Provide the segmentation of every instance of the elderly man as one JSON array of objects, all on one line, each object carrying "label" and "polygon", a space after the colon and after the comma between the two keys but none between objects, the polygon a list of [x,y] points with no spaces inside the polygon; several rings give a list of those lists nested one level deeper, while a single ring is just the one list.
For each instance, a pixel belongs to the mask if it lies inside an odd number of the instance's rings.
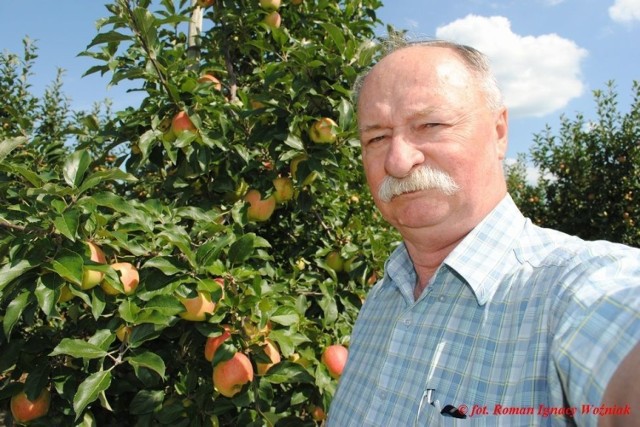
[{"label": "elderly man", "polygon": [[353,330],[349,358],[329,412],[330,427],[377,426],[451,425],[462,417],[476,425],[639,425],[640,413],[640,250],[606,242],[588,242],[548,229],[536,227],[520,213],[507,193],[502,164],[507,148],[508,115],[485,57],[473,48],[443,41],[429,41],[399,47],[381,59],[361,81],[358,97],[358,116],[364,171],[377,206],[386,220],[400,231],[404,241],[387,260],[384,278],[371,290]]}]

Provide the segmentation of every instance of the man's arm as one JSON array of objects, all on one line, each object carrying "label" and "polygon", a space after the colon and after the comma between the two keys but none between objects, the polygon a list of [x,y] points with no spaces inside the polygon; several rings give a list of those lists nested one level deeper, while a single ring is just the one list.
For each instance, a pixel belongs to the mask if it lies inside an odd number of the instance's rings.
[{"label": "man's arm", "polygon": [[640,344],[637,344],[625,358],[615,371],[604,392],[602,404],[606,407],[611,407],[615,405],[622,407],[626,405],[630,405],[630,415],[625,415],[617,416],[613,415],[601,417],[598,424],[599,427],[611,427],[622,426],[629,427],[640,426]]}]

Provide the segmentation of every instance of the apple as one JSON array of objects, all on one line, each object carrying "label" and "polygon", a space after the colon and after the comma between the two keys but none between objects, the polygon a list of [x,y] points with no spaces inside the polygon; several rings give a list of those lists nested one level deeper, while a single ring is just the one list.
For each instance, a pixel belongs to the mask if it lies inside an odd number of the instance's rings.
[{"label": "apple", "polygon": [[122,325],[115,331],[116,337],[120,340],[118,341],[124,342],[128,341],[130,335],[132,331],[132,327],[124,325]]},{"label": "apple", "polygon": [[263,22],[269,27],[273,29],[278,28],[281,26],[282,19],[280,14],[276,11],[273,11],[266,15]]},{"label": "apple", "polygon": [[220,346],[225,341],[231,336],[230,329],[228,325],[224,325],[224,330],[222,334],[218,336],[214,337],[209,337],[206,342],[204,351],[204,355],[205,359],[211,362],[213,360],[215,353]]},{"label": "apple", "polygon": [[185,132],[195,132],[196,128],[189,117],[186,112],[181,111],[173,117],[171,124],[171,129],[174,135],[178,137]]},{"label": "apple", "polygon": [[216,77],[211,74],[203,74],[198,80],[199,83],[208,83],[212,84],[215,89],[219,91],[222,89],[222,85],[220,81]]},{"label": "apple", "polygon": [[294,189],[292,180],[288,177],[278,177],[273,180],[273,184],[275,189],[274,195],[276,202],[280,204],[284,203],[293,199],[294,193]]},{"label": "apple", "polygon": [[344,266],[344,262],[339,252],[333,251],[326,255],[325,262],[328,267],[332,269],[337,272],[343,271]]},{"label": "apple", "polygon": [[18,393],[11,398],[10,404],[10,408],[14,421],[20,424],[25,424],[43,416],[48,413],[50,402],[50,393],[48,389],[43,389],[39,396],[33,401],[29,400],[25,392]]},{"label": "apple", "polygon": [[[90,289],[98,285],[102,280],[104,276],[103,272],[92,270],[87,266],[85,266],[82,279],[81,288],[85,290]],[[90,250],[90,260],[96,263],[106,264],[106,258],[104,253],[99,246],[91,242],[86,242]]]},{"label": "apple", "polygon": [[58,302],[63,303],[68,301],[74,298],[75,296],[71,291],[68,285],[64,284],[60,289],[60,295],[58,299]]},{"label": "apple", "polygon": [[260,0],[260,5],[263,9],[270,10],[276,10],[280,7],[281,3],[281,0]]},{"label": "apple", "polygon": [[242,390],[243,386],[247,383],[252,381],[254,376],[253,367],[248,357],[244,353],[237,352],[231,359],[218,363],[213,370],[213,382],[215,387],[219,393],[226,397],[232,397]]},{"label": "apple", "polygon": [[291,4],[297,6],[302,4],[303,2],[303,0],[291,0]]},{"label": "apple", "polygon": [[266,106],[263,102],[256,100],[251,100],[250,102],[250,106],[252,110],[256,110],[261,109],[266,107]]},{"label": "apple", "polygon": [[244,200],[250,204],[247,210],[247,216],[250,221],[265,221],[269,219],[275,210],[276,204],[276,198],[272,195],[263,200],[259,191],[255,189],[251,189],[245,194]]},{"label": "apple", "polygon": [[339,344],[335,344],[327,347],[323,353],[321,359],[322,363],[326,366],[330,374],[334,379],[338,379],[342,373],[347,360],[348,354],[347,348]]},{"label": "apple", "polygon": [[262,347],[265,353],[270,359],[272,363],[265,363],[259,362],[255,365],[257,365],[257,371],[258,375],[263,375],[273,366],[281,361],[281,357],[277,347],[271,340],[265,340],[265,343]]},{"label": "apple", "polygon": [[215,4],[215,0],[197,0],[197,6],[202,7],[209,7],[214,5]]},{"label": "apple", "polygon": [[[126,295],[130,295],[134,293],[139,283],[139,272],[133,264],[126,262],[119,262],[111,265],[111,267],[119,273],[120,280]],[[122,293],[107,282],[103,282],[101,286],[106,294],[115,295]]]},{"label": "apple", "polygon": [[303,178],[297,176],[298,167],[300,163],[308,160],[308,156],[305,154],[299,154],[292,159],[290,165],[290,169],[292,177],[298,182],[302,181],[300,185],[304,187],[305,186],[311,184],[318,176],[317,171],[311,171],[307,176]]},{"label": "apple", "polygon": [[323,117],[323,118],[316,120],[311,127],[309,131],[309,135],[312,141],[316,143],[332,143],[336,141],[338,125],[332,119],[327,117]]},{"label": "apple", "polygon": [[325,420],[326,418],[326,414],[322,407],[318,406],[314,406],[311,411],[311,415],[314,420],[319,422]]},{"label": "apple", "polygon": [[180,313],[180,315],[183,319],[193,321],[205,321],[207,314],[212,315],[217,305],[212,301],[210,293],[202,291],[198,291],[197,296],[192,298],[181,298],[180,301],[185,306],[185,311]]},{"label": "apple", "polygon": [[261,330],[256,323],[252,322],[249,317],[244,317],[241,322],[243,331],[247,339],[252,340],[258,337],[267,336],[272,329],[272,325],[271,321],[267,321],[264,327]]}]

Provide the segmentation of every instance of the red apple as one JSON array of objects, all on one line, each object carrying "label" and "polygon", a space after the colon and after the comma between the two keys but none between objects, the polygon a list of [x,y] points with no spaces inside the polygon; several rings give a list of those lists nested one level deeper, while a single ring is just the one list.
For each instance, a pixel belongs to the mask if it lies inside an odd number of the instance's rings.
[{"label": "red apple", "polygon": [[205,321],[207,314],[210,315],[215,311],[216,304],[212,301],[210,293],[202,291],[198,291],[197,296],[192,298],[181,298],[180,300],[185,307],[185,311],[180,313],[180,315],[183,319],[193,321]]},{"label": "red apple", "polygon": [[213,360],[215,353],[220,346],[225,341],[231,336],[230,329],[228,325],[224,325],[224,331],[221,335],[214,337],[209,337],[206,342],[204,352],[205,359],[211,362]]},{"label": "red apple", "polygon": [[277,347],[271,340],[266,340],[264,345],[262,347],[265,353],[270,359],[272,363],[257,363],[257,371],[258,375],[263,375],[273,366],[281,361],[281,357]]},{"label": "red apple", "polygon": [[175,136],[179,136],[185,132],[195,132],[196,128],[185,111],[181,111],[173,117],[171,124],[171,130]]},{"label": "red apple", "polygon": [[314,406],[311,411],[311,414],[312,418],[316,421],[322,421],[326,419],[326,414],[322,407],[318,406]]},{"label": "red apple", "polygon": [[203,74],[198,80],[199,83],[207,83],[212,84],[215,89],[219,91],[222,89],[222,85],[220,81],[216,77],[211,74]]},{"label": "red apple", "polygon": [[292,180],[288,177],[278,177],[273,180],[273,184],[275,189],[274,195],[277,203],[281,204],[291,200],[294,195],[294,188]]},{"label": "red apple", "polygon": [[269,219],[275,210],[276,204],[276,198],[272,195],[263,200],[259,191],[255,189],[251,189],[245,194],[244,200],[250,204],[247,210],[247,218],[251,221],[265,221]]},{"label": "red apple", "polygon": [[[139,283],[139,272],[133,264],[126,262],[119,262],[111,265],[111,267],[119,273],[120,280],[126,295],[130,295],[134,293]],[[105,282],[104,281],[101,285],[105,293],[112,295],[116,295],[122,292]]]},{"label": "red apple", "polygon": [[253,367],[248,357],[242,353],[238,352],[230,359],[219,363],[214,367],[213,374],[213,382],[215,387],[223,396],[232,397],[242,390],[242,387],[253,380],[254,374]]},{"label": "red apple", "polygon": [[40,395],[33,401],[29,400],[25,392],[18,393],[11,398],[10,404],[10,408],[14,421],[20,424],[26,424],[47,414],[50,406],[50,393],[48,389],[43,389]]},{"label": "red apple", "polygon": [[330,374],[334,379],[338,379],[342,373],[347,360],[348,354],[347,348],[343,346],[338,344],[334,344],[327,347],[323,353],[321,358],[322,362],[327,368]]},{"label": "red apple", "polygon": [[332,143],[336,141],[338,129],[338,125],[332,119],[327,117],[324,117],[314,122],[309,131],[309,134],[312,141],[316,143]]},{"label": "red apple", "polygon": [[268,10],[276,10],[280,7],[281,3],[281,0],[260,0],[260,5],[263,9]]},{"label": "red apple", "polygon": [[214,5],[215,4],[215,0],[197,0],[197,5],[200,7],[209,7]]},{"label": "red apple", "polygon": [[[84,290],[93,288],[101,282],[104,276],[104,273],[96,270],[91,270],[89,266],[85,266],[84,269],[81,287]],[[106,258],[104,253],[99,246],[91,242],[86,242],[89,248],[90,252],[90,260],[96,263],[106,264]]]},{"label": "red apple", "polygon": [[278,28],[281,26],[282,19],[280,14],[276,11],[271,11],[264,19],[264,23],[268,26],[273,29]]}]

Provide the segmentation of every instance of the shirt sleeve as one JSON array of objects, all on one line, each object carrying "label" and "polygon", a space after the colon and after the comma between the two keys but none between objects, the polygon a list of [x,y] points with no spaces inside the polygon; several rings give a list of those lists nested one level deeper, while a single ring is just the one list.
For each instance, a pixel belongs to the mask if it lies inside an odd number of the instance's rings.
[{"label": "shirt sleeve", "polygon": [[[611,378],[622,361],[640,341],[640,258],[637,251],[631,250],[624,255],[617,253],[577,260],[565,277],[566,292],[559,298],[562,302],[557,305],[556,312],[560,312],[551,348],[551,356],[567,405],[577,409],[575,420],[579,426],[596,426],[600,416],[603,394]],[[617,411],[624,417],[624,407]],[[603,408],[615,412],[617,408]]]}]

